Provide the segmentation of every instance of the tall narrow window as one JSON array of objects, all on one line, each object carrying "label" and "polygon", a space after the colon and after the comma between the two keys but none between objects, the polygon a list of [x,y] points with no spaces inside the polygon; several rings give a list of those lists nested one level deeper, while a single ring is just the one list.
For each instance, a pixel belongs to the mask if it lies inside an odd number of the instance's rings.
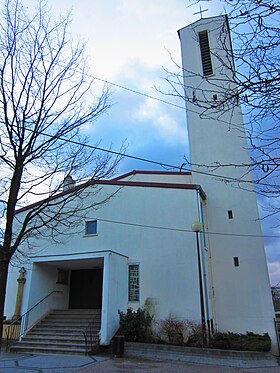
[{"label": "tall narrow window", "polygon": [[137,264],[132,264],[134,265],[129,265],[129,301],[130,301],[134,302],[139,301],[139,265]]},{"label": "tall narrow window", "polygon": [[233,211],[232,210],[228,210],[228,217],[229,219],[233,219]]},{"label": "tall narrow window", "polygon": [[213,70],[211,58],[210,48],[208,36],[208,32],[206,31],[201,31],[203,32],[199,32],[199,41],[201,54],[202,64],[203,74],[204,76],[208,76],[213,74]]},{"label": "tall narrow window", "polygon": [[234,264],[235,267],[239,267],[239,258],[237,257],[235,257],[233,258]]}]

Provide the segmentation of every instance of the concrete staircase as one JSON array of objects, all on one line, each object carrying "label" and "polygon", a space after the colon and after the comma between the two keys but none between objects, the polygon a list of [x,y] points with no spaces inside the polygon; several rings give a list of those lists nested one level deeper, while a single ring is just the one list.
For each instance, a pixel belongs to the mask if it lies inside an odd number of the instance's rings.
[{"label": "concrete staircase", "polygon": [[70,310],[54,310],[45,318],[28,332],[22,339],[11,346],[10,350],[14,352],[31,353],[31,354],[40,353],[51,354],[55,353],[60,354],[84,354],[87,352],[85,342],[84,331],[91,322],[91,330],[96,344],[98,341],[98,335],[101,325],[101,311],[96,309],[72,309]]}]

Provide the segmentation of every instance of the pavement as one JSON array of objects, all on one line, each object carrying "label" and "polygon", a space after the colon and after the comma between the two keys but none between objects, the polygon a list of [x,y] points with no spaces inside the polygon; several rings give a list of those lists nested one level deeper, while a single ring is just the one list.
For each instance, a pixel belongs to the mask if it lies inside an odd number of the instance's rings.
[{"label": "pavement", "polygon": [[111,355],[84,356],[70,355],[44,355],[46,354],[37,355],[8,353],[1,353],[0,358],[0,373],[92,373],[96,372],[101,373],[122,373],[126,372],[133,373],[143,373],[147,372],[158,373],[223,373],[280,373],[280,367],[260,367],[242,368],[230,366],[224,366],[212,364],[195,364],[186,362],[172,361],[149,360],[135,357],[127,357],[115,358]]}]

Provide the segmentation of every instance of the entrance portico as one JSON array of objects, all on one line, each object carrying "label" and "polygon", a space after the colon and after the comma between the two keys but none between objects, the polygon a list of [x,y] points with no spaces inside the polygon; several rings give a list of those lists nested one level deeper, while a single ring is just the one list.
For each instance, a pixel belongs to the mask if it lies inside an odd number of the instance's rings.
[{"label": "entrance portico", "polygon": [[[127,305],[128,284],[127,283],[128,276],[127,257],[121,254],[111,251],[95,251],[82,253],[63,255],[37,256],[31,264],[32,273],[25,296],[24,308],[23,313],[31,308],[43,298],[56,291],[31,312],[29,320],[28,327],[32,326],[52,309],[101,309],[101,319],[100,344],[104,345],[109,344],[110,340],[118,328],[119,323],[118,310],[125,310]],[[61,279],[61,273],[63,273],[63,282]]]}]

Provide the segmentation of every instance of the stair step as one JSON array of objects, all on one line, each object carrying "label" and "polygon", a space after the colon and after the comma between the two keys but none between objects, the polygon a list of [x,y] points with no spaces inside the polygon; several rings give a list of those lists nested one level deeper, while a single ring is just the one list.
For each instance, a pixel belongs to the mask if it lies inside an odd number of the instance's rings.
[{"label": "stair step", "polygon": [[77,355],[85,354],[85,348],[78,348],[74,349],[62,348],[44,347],[45,348],[39,347],[27,347],[20,345],[15,346],[17,347],[11,347],[11,351],[16,352],[24,353],[37,354],[79,354]]},{"label": "stair step", "polygon": [[101,314],[101,310],[99,309],[76,309],[66,310],[60,309],[56,309],[51,311],[51,314],[59,314],[76,315],[81,315],[85,314],[94,315],[99,315]]},{"label": "stair step", "polygon": [[63,324],[67,324],[71,323],[76,324],[80,324],[82,325],[92,323],[90,322],[96,323],[100,323],[100,320],[92,319],[66,319],[68,318],[58,319],[55,318],[51,319],[47,318],[43,320],[42,319],[41,323],[48,324],[48,323]]},{"label": "stair step", "polygon": [[[32,330],[27,334],[30,335],[55,335],[53,336],[62,335],[70,335],[74,337],[75,336],[83,335],[84,331],[84,328],[83,330],[79,329],[69,329],[61,328],[63,329],[56,328],[55,330],[49,329],[41,329],[37,328]],[[99,333],[100,329],[101,328],[95,328],[97,329],[93,330],[93,333]]]},{"label": "stair step", "polygon": [[48,323],[44,324],[40,323],[40,324],[32,329],[32,330],[36,331],[37,330],[44,330],[55,331],[55,329],[59,330],[63,329],[64,330],[74,331],[75,330],[83,332],[90,324],[90,328],[99,330],[101,325],[101,323],[87,324],[74,324],[74,325],[70,323],[65,324],[59,323]]},{"label": "stair step", "polygon": [[92,339],[97,345],[98,341],[98,336],[101,326],[101,310],[54,310],[42,320],[24,336],[21,341],[16,342],[11,348],[11,351],[19,352],[38,353],[85,354],[85,341],[84,332],[89,324],[91,325],[91,330],[93,337]]},{"label": "stair step", "polygon": [[[31,342],[35,341],[38,342],[42,341],[43,343],[48,342],[58,341],[60,343],[66,343],[70,342],[75,343],[83,343],[86,341],[85,340],[84,336],[52,336],[54,335],[47,336],[39,335],[35,336],[29,335],[25,337],[23,337],[21,342]],[[96,338],[97,340],[97,335]]]},{"label": "stair step", "polygon": [[56,320],[90,320],[92,319],[101,320],[101,316],[99,315],[84,315],[86,314],[80,315],[69,315],[57,314],[59,315],[53,314],[49,314],[51,315],[47,316],[47,319],[51,320],[55,319]]},{"label": "stair step", "polygon": [[[30,331],[26,336],[34,337],[34,338],[42,336],[45,337],[50,337],[57,338],[61,337],[62,338],[66,338],[69,336],[72,338],[80,338],[84,335],[83,331],[81,331],[73,333],[72,331],[68,332],[64,330],[60,331],[58,330],[54,331],[44,330],[40,331],[32,330],[34,331]],[[97,331],[97,335],[99,331],[100,330]],[[95,332],[94,330],[93,333]]]},{"label": "stair step", "polygon": [[[58,328],[54,329],[39,329],[38,327],[38,329],[30,331],[28,334],[29,335],[33,335],[33,334],[37,335],[41,334],[52,335],[76,335],[74,336],[80,335],[84,335],[84,333],[85,329],[69,329],[61,328],[63,329]],[[98,334],[100,330],[100,328],[97,328],[91,331],[94,333]]]},{"label": "stair step", "polygon": [[58,317],[62,317],[66,315],[70,317],[100,317],[101,315],[101,313],[100,312],[92,313],[93,312],[85,313],[75,313],[61,312],[57,312],[53,311],[48,315],[52,315]]},{"label": "stair step", "polygon": [[54,348],[54,347],[59,348],[76,349],[77,347],[80,348],[84,348],[85,344],[85,343],[83,340],[82,343],[71,343],[73,342],[65,343],[63,340],[62,342],[56,341],[27,341],[23,340],[14,344],[14,347],[23,346],[27,348],[31,347],[31,348],[35,347],[39,347],[43,348],[47,347]]}]

